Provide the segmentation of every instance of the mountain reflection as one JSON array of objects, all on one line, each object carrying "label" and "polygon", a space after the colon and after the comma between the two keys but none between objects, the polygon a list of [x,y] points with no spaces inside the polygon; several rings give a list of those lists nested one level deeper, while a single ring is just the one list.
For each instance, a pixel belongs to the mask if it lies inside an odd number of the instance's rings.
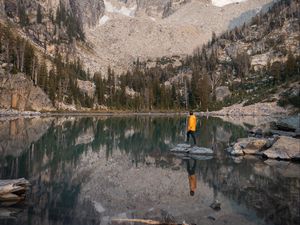
[{"label": "mountain reflection", "polygon": [[300,164],[272,161],[263,161],[254,157],[235,161],[224,152],[225,147],[235,139],[248,135],[243,126],[235,125],[218,118],[201,118],[196,138],[199,145],[215,149],[214,159],[196,162],[197,190],[191,204],[186,167],[186,161],[169,154],[169,149],[185,140],[185,118],[173,116],[158,117],[154,116],[128,116],[126,117],[56,117],[0,121],[0,179],[11,179],[21,177],[29,179],[32,185],[27,202],[17,208],[7,209],[12,212],[21,211],[15,215],[11,215],[14,219],[0,212],[0,224],[112,224],[111,218],[118,216],[129,218],[147,218],[163,220],[168,214],[179,223],[185,222],[200,224],[211,224],[206,213],[215,213],[208,208],[214,199],[221,199],[221,211],[212,215],[221,221],[228,221],[232,217],[250,224],[298,224],[300,220],[299,206]]}]

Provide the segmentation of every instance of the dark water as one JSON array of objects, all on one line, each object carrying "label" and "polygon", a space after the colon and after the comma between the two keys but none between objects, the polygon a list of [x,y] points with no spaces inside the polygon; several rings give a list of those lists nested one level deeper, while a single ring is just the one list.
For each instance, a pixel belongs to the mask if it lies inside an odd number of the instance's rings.
[{"label": "dark water", "polygon": [[[0,208],[0,224],[99,224],[103,225],[118,224],[114,219],[149,219],[165,222],[207,224],[300,224],[300,164],[265,160],[254,157],[231,158],[224,151],[227,145],[238,138],[247,136],[246,125],[241,126],[226,122],[218,118],[202,118],[200,128],[197,134],[198,145],[213,148],[215,155],[211,160],[197,160],[187,157],[183,159],[168,153],[171,147],[185,141],[185,117],[159,117],[137,116],[135,117],[93,117],[85,118],[71,117],[20,119],[0,122],[0,179],[27,178],[32,184],[26,202],[16,207]],[[194,196],[190,196],[187,167],[195,164],[195,173],[197,180],[197,187]],[[215,211],[208,206],[216,200],[221,202],[221,210]]]}]

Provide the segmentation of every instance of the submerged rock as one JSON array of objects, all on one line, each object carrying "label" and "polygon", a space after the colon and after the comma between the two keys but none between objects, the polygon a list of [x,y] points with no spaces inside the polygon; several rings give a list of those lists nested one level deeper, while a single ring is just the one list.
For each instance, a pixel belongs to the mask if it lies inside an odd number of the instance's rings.
[{"label": "submerged rock", "polygon": [[220,210],[221,208],[221,203],[217,200],[216,200],[209,206],[213,209],[216,210]]},{"label": "submerged rock", "polygon": [[290,138],[292,137],[281,136],[275,143],[271,148],[263,152],[263,155],[267,157],[268,158],[275,159],[292,160],[300,160],[300,139]]}]

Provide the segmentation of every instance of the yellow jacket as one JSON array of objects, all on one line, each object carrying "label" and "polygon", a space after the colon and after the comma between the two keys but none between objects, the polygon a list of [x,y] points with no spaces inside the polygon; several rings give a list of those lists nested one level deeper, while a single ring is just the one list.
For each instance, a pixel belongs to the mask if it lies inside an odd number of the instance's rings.
[{"label": "yellow jacket", "polygon": [[188,122],[188,126],[187,131],[196,131],[196,122],[197,124],[196,116],[194,115],[190,115],[192,116],[189,116]]}]

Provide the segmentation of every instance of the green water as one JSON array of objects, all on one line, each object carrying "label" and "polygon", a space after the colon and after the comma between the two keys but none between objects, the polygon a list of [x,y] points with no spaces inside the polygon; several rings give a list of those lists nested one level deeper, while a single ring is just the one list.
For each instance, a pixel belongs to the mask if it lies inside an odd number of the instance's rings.
[{"label": "green water", "polygon": [[[300,185],[299,164],[274,161],[265,161],[256,157],[232,158],[224,150],[228,144],[240,137],[247,136],[247,124],[235,125],[218,118],[201,118],[196,135],[198,145],[214,149],[214,158],[206,160],[197,160],[187,157],[182,158],[168,153],[174,145],[185,141],[185,118],[173,116],[153,116],[73,117],[63,117],[5,120],[0,121],[0,179],[11,179],[24,177],[32,183],[26,202],[17,206],[0,208],[0,224],[118,224],[113,219],[124,218],[152,219],[157,221],[181,223],[184,221],[190,224],[299,224],[300,219],[299,206]],[[196,163],[195,172],[197,179],[197,188],[194,196],[190,196],[187,167],[188,161],[190,165]],[[215,211],[208,206],[216,200],[221,201],[221,210]]]}]

